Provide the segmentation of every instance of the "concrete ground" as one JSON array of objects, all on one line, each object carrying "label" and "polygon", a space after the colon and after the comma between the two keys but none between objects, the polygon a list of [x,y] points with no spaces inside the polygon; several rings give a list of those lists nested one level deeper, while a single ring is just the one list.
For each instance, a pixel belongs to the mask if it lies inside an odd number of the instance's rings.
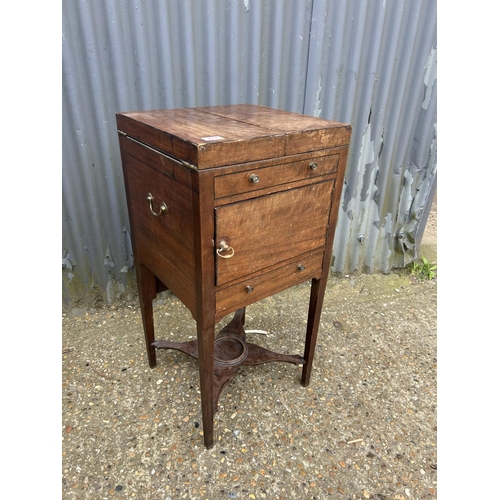
[{"label": "concrete ground", "polygon": [[[138,303],[133,303],[96,310],[65,311],[63,315],[62,410],[62,498],[67,499],[324,499],[365,499],[382,500],[433,499],[437,498],[436,345],[436,304],[437,280],[420,280],[404,272],[385,275],[362,275],[331,279],[326,292],[312,378],[308,389],[300,385],[300,367],[276,362],[255,367],[243,367],[222,393],[215,419],[216,445],[207,451],[203,444],[197,361],[177,351],[158,351],[158,366],[151,370],[147,363]],[[302,354],[309,290],[307,282],[248,307],[246,329],[265,330],[268,334],[248,333],[248,340],[283,353]],[[158,338],[183,341],[195,337],[196,325],[189,312],[175,297],[165,292],[157,298],[154,311]],[[425,234],[420,253],[435,261],[428,249],[435,249],[435,235]],[[429,217],[428,228],[435,228],[436,212]]]}]

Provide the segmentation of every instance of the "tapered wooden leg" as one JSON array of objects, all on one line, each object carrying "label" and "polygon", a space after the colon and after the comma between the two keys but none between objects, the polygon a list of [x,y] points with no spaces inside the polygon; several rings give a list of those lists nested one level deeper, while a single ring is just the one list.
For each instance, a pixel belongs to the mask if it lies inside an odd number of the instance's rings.
[{"label": "tapered wooden leg", "polygon": [[156,280],[155,275],[143,264],[137,261],[137,268],[136,270],[139,298],[144,332],[149,365],[153,369],[156,365],[156,348],[151,344],[155,341],[153,312],[153,300],[156,296]]},{"label": "tapered wooden leg", "polygon": [[214,323],[204,328],[201,327],[199,321],[197,334],[198,344],[198,357],[200,382],[201,398],[204,441],[206,448],[211,448],[214,443],[214,371]]},{"label": "tapered wooden leg", "polygon": [[326,287],[327,278],[323,277],[322,279],[312,279],[309,308],[304,355],[305,362],[303,366],[301,384],[305,387],[309,385],[312,369],[313,360],[317,337],[324,295]]}]

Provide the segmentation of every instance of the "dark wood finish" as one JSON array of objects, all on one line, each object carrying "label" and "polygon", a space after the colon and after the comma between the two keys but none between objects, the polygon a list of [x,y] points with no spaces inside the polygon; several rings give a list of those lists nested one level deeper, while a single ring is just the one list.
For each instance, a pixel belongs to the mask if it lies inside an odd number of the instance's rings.
[{"label": "dark wood finish", "polygon": [[226,106],[205,107],[197,108],[198,110],[255,125],[273,130],[278,130],[284,134],[285,142],[284,155],[289,155],[349,144],[351,128],[345,124],[280,110],[273,110],[269,113],[269,108],[249,104],[237,106],[230,105]]},{"label": "dark wood finish", "polygon": [[156,366],[156,352],[152,345],[155,339],[153,316],[153,300],[156,296],[156,286],[155,275],[140,261],[136,263],[139,299],[142,315],[143,327],[145,338],[146,348],[150,367],[153,368]]},{"label": "dark wood finish", "polygon": [[265,128],[236,120],[232,120],[210,113],[193,109],[182,109],[178,110],[165,110],[118,114],[118,126],[120,130],[127,130],[127,134],[175,157],[196,165],[198,169],[209,168],[228,164],[283,156],[285,145],[285,137],[282,131]]},{"label": "dark wood finish", "polygon": [[[310,298],[304,355],[305,363],[303,367],[301,383],[304,387],[309,386],[319,325],[322,306],[330,268],[334,237],[334,232],[337,222],[340,200],[340,194],[338,193],[333,199],[330,211],[330,225],[327,237],[322,268],[321,276],[318,280],[313,278],[311,286]],[[338,175],[340,180],[344,178],[347,158],[347,148],[341,152]]]},{"label": "dark wood finish", "polygon": [[333,190],[333,182],[324,182],[256,198],[240,203],[215,208],[216,228],[216,236],[215,241],[217,248],[223,240],[234,249],[234,256],[229,259],[217,259],[217,285],[222,285],[242,276],[247,276],[257,271],[310,251],[324,247]]},{"label": "dark wood finish", "polygon": [[[156,349],[176,349],[198,359],[205,447],[210,448],[214,442],[213,418],[222,390],[242,366],[276,361],[303,364],[302,385],[309,385],[325,288],[328,278],[334,234],[351,130],[349,125],[253,105],[236,105],[200,108],[119,113],[117,118],[140,301],[148,360],[151,367],[156,366]],[[245,306],[306,280],[312,280],[308,319],[303,356],[276,353],[245,341]],[[154,339],[153,300],[158,292],[168,288],[190,309],[197,325],[197,339],[189,342],[173,342]],[[235,310],[235,317],[216,335],[215,324]]]},{"label": "dark wood finish", "polygon": [[246,306],[295,285],[310,279],[314,277],[318,278],[321,276],[323,257],[323,252],[310,255],[303,255],[298,259],[296,258],[291,261],[260,275],[255,275],[237,283],[224,287],[217,287],[216,296],[216,322],[220,321],[223,316],[236,310],[242,306]]},{"label": "dark wood finish", "polygon": [[[241,171],[231,174],[216,177],[214,186],[216,199],[239,194],[251,191],[258,191],[265,188],[276,187],[293,182],[320,176],[327,174],[336,172],[337,168],[339,155],[326,156],[307,160],[303,160],[269,167],[257,168]],[[257,182],[254,182],[252,176],[258,176]]]},{"label": "dark wood finish", "polygon": [[[130,201],[131,213],[130,217],[135,219],[134,224],[137,237],[149,250],[168,260],[175,269],[188,281],[194,284],[194,274],[193,209],[191,195],[191,190],[132,157],[127,157],[127,181],[130,187]],[[159,213],[162,202],[166,204],[167,208],[165,213],[156,216],[151,212]],[[150,203],[147,197],[150,192],[153,198]]]},{"label": "dark wood finish", "polygon": [[205,446],[210,449],[214,443],[213,428],[214,372],[215,300],[213,289],[215,278],[214,248],[212,244],[214,232],[214,218],[206,215],[213,213],[213,198],[211,189],[213,184],[213,172],[202,172],[194,178],[192,195],[194,210],[195,258],[196,300],[196,313],[199,369],[203,424]]}]

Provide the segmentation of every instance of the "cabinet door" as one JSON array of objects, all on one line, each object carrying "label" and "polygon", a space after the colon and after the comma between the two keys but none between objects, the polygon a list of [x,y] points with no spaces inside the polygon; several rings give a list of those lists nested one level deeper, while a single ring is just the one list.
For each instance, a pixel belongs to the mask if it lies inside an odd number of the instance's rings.
[{"label": "cabinet door", "polygon": [[265,269],[305,253],[324,247],[327,231],[334,184],[334,180],[331,180],[227,205],[215,209],[216,245],[218,249],[223,247],[223,242],[229,249],[221,252],[217,259],[216,279],[219,286]]}]

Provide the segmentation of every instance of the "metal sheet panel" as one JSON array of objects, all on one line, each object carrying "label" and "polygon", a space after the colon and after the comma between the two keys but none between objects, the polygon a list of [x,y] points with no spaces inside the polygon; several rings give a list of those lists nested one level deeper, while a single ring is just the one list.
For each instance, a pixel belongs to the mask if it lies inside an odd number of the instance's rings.
[{"label": "metal sheet panel", "polygon": [[94,295],[110,302],[129,291],[134,282],[133,259],[115,120],[116,111],[214,105],[234,103],[254,103],[352,123],[353,134],[334,252],[334,271],[341,272],[354,271],[385,272],[413,260],[416,234],[436,174],[436,0],[391,1],[329,0],[160,0],[153,2],[137,0],[66,0],[63,5],[63,297],[68,302]]},{"label": "metal sheet panel", "polygon": [[337,1],[315,0],[312,20],[310,59],[304,112],[353,124],[353,133],[334,250],[334,270],[338,272],[367,271],[388,271],[395,267],[402,267],[415,259],[417,230],[435,177],[436,164],[436,5],[434,1],[386,2]]}]

